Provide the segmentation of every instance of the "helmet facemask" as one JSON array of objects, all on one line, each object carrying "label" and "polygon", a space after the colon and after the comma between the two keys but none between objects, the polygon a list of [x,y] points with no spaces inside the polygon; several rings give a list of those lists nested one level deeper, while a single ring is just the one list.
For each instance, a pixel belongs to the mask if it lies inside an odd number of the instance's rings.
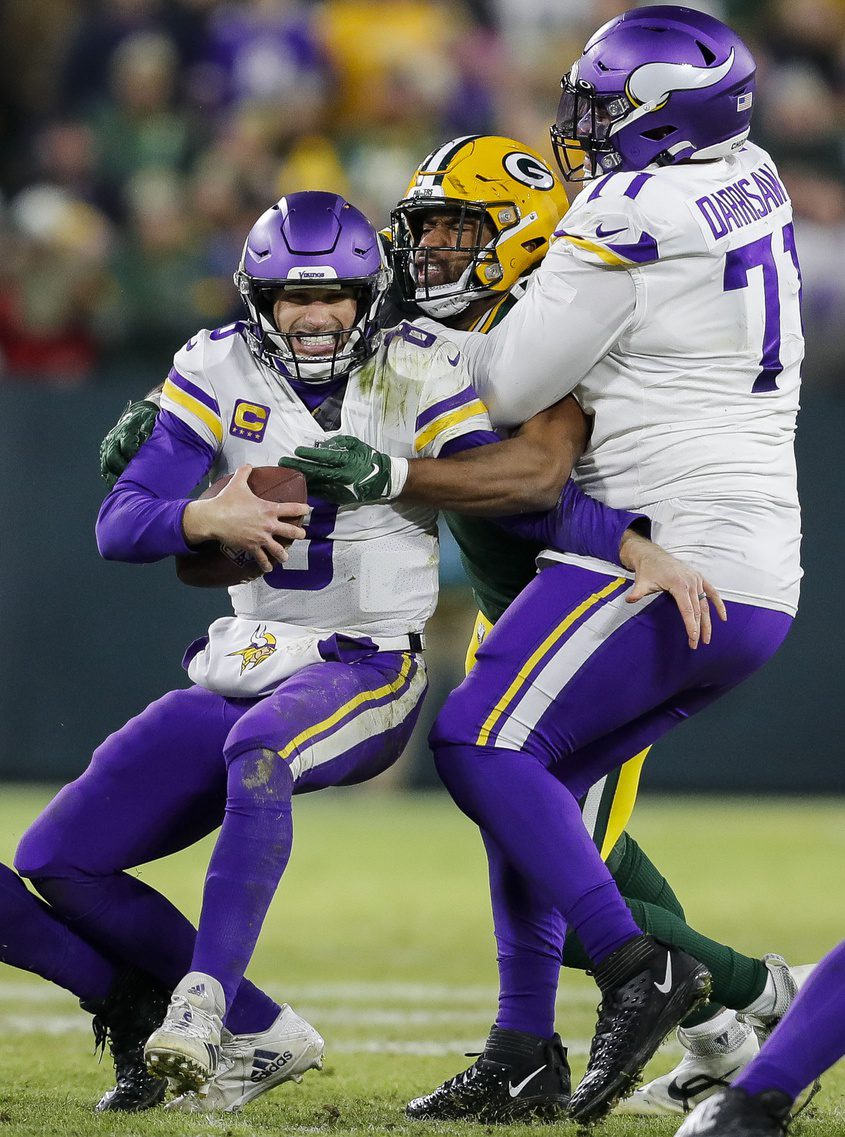
[{"label": "helmet facemask", "polygon": [[555,123],[550,128],[552,143],[557,163],[565,180],[569,182],[580,182],[595,179],[616,169],[620,164],[622,159],[612,140],[612,135],[634,108],[624,93],[598,95],[590,83],[573,77],[575,68],[572,72],[561,81],[562,93]]},{"label": "helmet facemask", "polygon": [[[235,281],[251,318],[251,326],[247,330],[253,353],[288,378],[294,378],[309,383],[327,383],[342,377],[375,353],[381,341],[378,317],[387,285],[387,272],[383,269],[377,276],[343,280],[320,281],[319,285],[289,280],[256,280],[241,270],[235,274]],[[355,315],[351,327],[319,332],[294,331],[280,332],[272,312],[281,292],[298,289],[312,290],[316,287],[320,290],[351,289],[355,295]],[[322,340],[331,345],[331,351],[318,355],[307,355],[296,348],[303,337],[314,340]]]},{"label": "helmet facemask", "polygon": [[[496,252],[499,237],[490,218],[488,203],[452,199],[408,198],[400,202],[391,214],[392,238],[391,258],[399,292],[404,301],[415,304],[435,319],[447,319],[463,311],[475,300],[496,294],[493,286],[502,279],[503,271]],[[450,227],[455,235],[452,243],[445,245],[422,244],[425,220],[438,211],[455,218]],[[445,269],[454,277],[456,259],[462,266],[456,278],[435,283],[430,280],[438,268]],[[514,203],[496,203],[500,213],[511,211],[514,225],[519,220],[519,211]]]}]

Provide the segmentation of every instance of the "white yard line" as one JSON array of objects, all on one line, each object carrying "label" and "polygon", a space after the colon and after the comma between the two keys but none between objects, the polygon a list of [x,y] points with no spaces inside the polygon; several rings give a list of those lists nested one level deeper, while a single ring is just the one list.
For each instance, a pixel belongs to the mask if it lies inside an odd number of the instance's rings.
[{"label": "white yard line", "polygon": [[[394,1004],[428,1007],[440,1003],[452,1008],[456,1005],[492,1015],[496,1005],[496,991],[494,987],[478,985],[466,986],[373,981],[369,982],[319,983],[269,984],[264,987],[268,994],[279,1000],[307,1003],[316,1006],[363,1003],[390,1008]],[[73,997],[69,993],[45,981],[24,980],[20,982],[0,981],[0,1003],[71,1003]],[[595,1008],[599,992],[586,984],[582,990],[563,990],[558,1001],[559,1007]],[[458,1015],[459,1011],[443,1012]]]},{"label": "white yard line", "polygon": [[[484,1041],[483,1034],[471,1038],[432,1040],[350,1039],[327,1042],[327,1058],[330,1063],[332,1055],[377,1054],[387,1054],[423,1057],[435,1057],[481,1051]],[[70,1015],[51,1015],[34,1017],[19,1015],[0,1015],[0,1029],[8,1036],[42,1034],[54,1036],[77,1034],[84,1036],[90,1034],[90,1025],[84,1014]],[[569,1054],[585,1057],[589,1049],[589,1039],[566,1039]]]}]

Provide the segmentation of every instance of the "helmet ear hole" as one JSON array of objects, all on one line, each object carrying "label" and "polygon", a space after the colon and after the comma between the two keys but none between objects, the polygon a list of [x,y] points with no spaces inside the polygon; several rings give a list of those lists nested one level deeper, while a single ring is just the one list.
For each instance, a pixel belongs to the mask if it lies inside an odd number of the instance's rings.
[{"label": "helmet ear hole", "polygon": [[653,141],[660,141],[676,131],[678,129],[674,126],[668,125],[663,126],[642,132],[642,137],[646,138]]},{"label": "helmet ear hole", "polygon": [[716,54],[706,45],[699,40],[696,40],[696,45],[699,49],[702,55],[705,65],[710,66],[716,61]]}]

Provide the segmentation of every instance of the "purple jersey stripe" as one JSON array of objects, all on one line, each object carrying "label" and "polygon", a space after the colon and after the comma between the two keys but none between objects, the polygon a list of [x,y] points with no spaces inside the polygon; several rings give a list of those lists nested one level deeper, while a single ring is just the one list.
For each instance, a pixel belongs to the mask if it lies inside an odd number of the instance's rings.
[{"label": "purple jersey stripe", "polygon": [[655,262],[659,259],[659,252],[656,239],[645,231],[635,244],[614,244],[606,241],[606,247],[617,255],[637,264],[643,264]]},{"label": "purple jersey stripe", "polygon": [[417,433],[424,427],[435,419],[444,414],[457,409],[479,398],[473,387],[469,386],[455,395],[440,401],[423,411],[417,416],[415,429]]},{"label": "purple jersey stripe", "polygon": [[639,173],[634,177],[624,193],[625,196],[631,199],[635,199],[645,184],[654,175],[647,173]]},{"label": "purple jersey stripe", "polygon": [[[377,699],[364,701],[353,707],[341,718],[332,722],[330,726],[309,736],[304,744],[308,747],[314,746],[339,730],[360,714],[385,705],[400,698],[407,693],[418,670],[418,663],[415,655],[412,655],[408,672],[401,684],[394,690]],[[284,757],[286,747],[278,752]],[[294,758],[299,755],[293,754],[288,757]]]},{"label": "purple jersey stripe", "polygon": [[[553,656],[583,624],[598,612],[612,599],[618,596],[620,589],[614,589],[610,594],[590,606],[568,627],[564,633],[553,641],[542,654],[522,681],[519,687],[514,693],[483,745],[488,746],[495,746],[498,736],[508,722],[512,709],[525,693],[535,678]],[[624,587],[631,582],[626,581],[620,588]]]},{"label": "purple jersey stripe", "polygon": [[175,368],[171,368],[168,379],[176,386],[207,407],[212,411],[219,416],[220,412],[218,403],[215,399],[178,372]]},{"label": "purple jersey stripe", "polygon": [[437,457],[446,457],[475,447],[492,443],[500,442],[501,438],[494,431],[480,430],[475,430],[446,441],[439,451]]}]

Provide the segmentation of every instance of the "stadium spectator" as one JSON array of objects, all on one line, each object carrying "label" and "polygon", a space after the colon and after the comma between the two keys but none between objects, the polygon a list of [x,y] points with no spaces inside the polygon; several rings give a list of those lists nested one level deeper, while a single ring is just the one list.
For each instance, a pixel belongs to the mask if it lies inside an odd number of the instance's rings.
[{"label": "stadium spectator", "polygon": [[[137,244],[136,175],[141,171],[168,171],[176,201],[191,201],[181,242],[204,281],[199,309],[215,320],[233,234],[270,194],[318,185],[338,190],[372,215],[383,216],[402,191],[407,169],[442,136],[490,132],[522,138],[548,156],[549,84],[589,30],[634,4],[634,0],[520,0],[321,0],[93,0],[83,7],[65,0],[31,0],[0,11],[0,99],[6,130],[0,149],[0,177],[8,200],[28,188],[52,185],[114,223],[120,277]],[[845,182],[845,9],[840,0],[697,0],[696,6],[738,23],[759,58],[757,133],[780,163],[794,198],[798,249],[803,261],[809,353],[807,383],[842,384],[844,297],[834,251],[842,245]],[[103,350],[119,347],[127,363],[139,348],[148,360],[157,339],[137,340],[136,288],[103,296],[111,318],[105,327],[83,315],[85,351],[74,354],[74,372],[104,373]],[[26,256],[15,255],[3,266],[4,344],[27,308]],[[90,258],[70,242],[62,261],[74,279],[90,279]],[[7,347],[6,375],[15,375],[21,355]],[[216,221],[222,199],[230,199]]]}]

